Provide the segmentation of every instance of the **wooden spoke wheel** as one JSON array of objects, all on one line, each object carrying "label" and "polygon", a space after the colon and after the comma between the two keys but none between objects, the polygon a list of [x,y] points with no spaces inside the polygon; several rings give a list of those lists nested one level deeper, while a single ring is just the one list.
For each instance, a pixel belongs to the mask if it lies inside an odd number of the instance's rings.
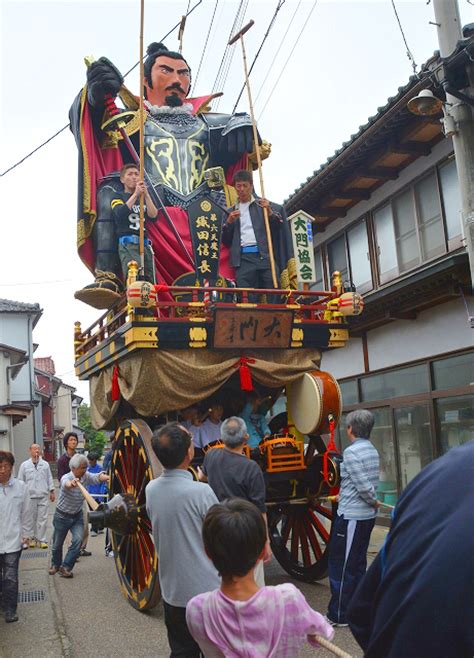
[{"label": "wooden spoke wheel", "polygon": [[145,489],[148,482],[157,477],[161,471],[161,467],[151,448],[151,430],[145,422],[140,420],[127,420],[121,424],[115,435],[111,468],[111,496],[119,493],[132,495],[138,508],[137,522],[133,526],[129,534],[123,534],[110,530],[115,563],[123,594],[133,607],[141,611],[150,609],[157,605],[161,595],[158,574],[158,558],[151,535],[151,524],[146,512],[145,497]]},{"label": "wooden spoke wheel", "polygon": [[271,548],[275,557],[288,574],[297,579],[307,582],[312,582],[323,579],[327,575],[328,563],[328,549],[331,532],[333,513],[333,508],[330,504],[320,503],[316,500],[292,504],[285,502],[268,508],[268,519]]}]

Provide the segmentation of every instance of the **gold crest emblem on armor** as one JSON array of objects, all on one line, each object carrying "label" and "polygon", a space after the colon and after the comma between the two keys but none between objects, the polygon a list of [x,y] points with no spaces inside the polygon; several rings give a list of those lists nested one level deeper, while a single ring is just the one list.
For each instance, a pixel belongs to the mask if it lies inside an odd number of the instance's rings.
[{"label": "gold crest emblem on armor", "polygon": [[203,200],[200,205],[201,210],[204,212],[208,212],[210,211],[212,207],[210,202],[206,200]]}]

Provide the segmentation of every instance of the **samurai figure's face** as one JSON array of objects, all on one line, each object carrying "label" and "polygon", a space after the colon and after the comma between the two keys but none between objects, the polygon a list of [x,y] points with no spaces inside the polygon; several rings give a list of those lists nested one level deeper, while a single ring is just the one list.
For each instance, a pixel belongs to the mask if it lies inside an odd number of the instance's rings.
[{"label": "samurai figure's face", "polygon": [[147,92],[147,99],[153,105],[161,107],[167,105],[175,107],[182,105],[189,91],[190,83],[190,71],[188,66],[184,60],[175,59],[161,54],[155,61],[151,70],[151,87],[145,79],[145,85]]}]

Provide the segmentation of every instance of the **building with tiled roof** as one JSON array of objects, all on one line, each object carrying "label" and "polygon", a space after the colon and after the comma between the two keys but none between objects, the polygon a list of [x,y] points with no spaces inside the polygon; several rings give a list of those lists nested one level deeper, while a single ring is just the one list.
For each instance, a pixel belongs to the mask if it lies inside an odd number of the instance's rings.
[{"label": "building with tiled roof", "polygon": [[[442,60],[437,53],[365,123],[290,195],[284,204],[289,215],[301,209],[312,216],[317,280],[312,287],[317,290],[329,289],[333,271],[340,271],[348,289],[355,287],[365,297],[365,309],[361,316],[350,318],[351,339],[347,348],[325,352],[321,366],[339,379],[345,412],[360,408],[371,408],[376,418],[373,439],[381,458],[380,498],[393,505],[401,491],[419,470],[436,457],[474,436],[474,367],[473,332],[474,298],[461,214],[461,198],[452,137],[443,133],[442,112],[426,116],[412,114],[406,104],[426,88],[444,102],[446,83],[454,92],[474,99],[472,68],[474,57],[474,37],[471,29],[449,58]],[[340,447],[345,447],[344,422],[340,422]]]}]

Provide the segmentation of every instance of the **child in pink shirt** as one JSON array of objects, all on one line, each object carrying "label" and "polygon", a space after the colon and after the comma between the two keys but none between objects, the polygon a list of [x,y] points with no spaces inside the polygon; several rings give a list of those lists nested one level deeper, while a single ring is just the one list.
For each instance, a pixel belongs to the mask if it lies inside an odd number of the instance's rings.
[{"label": "child in pink shirt", "polygon": [[299,590],[290,583],[259,588],[254,579],[254,566],[263,557],[266,540],[266,528],[261,514],[253,504],[241,499],[232,499],[210,508],[203,523],[203,537],[205,549],[222,578],[221,589],[198,595],[189,601],[186,611],[187,626],[206,658],[297,658],[300,654],[300,648],[307,640],[312,646],[318,647],[315,634],[331,639],[334,632],[322,615],[312,610]]}]

